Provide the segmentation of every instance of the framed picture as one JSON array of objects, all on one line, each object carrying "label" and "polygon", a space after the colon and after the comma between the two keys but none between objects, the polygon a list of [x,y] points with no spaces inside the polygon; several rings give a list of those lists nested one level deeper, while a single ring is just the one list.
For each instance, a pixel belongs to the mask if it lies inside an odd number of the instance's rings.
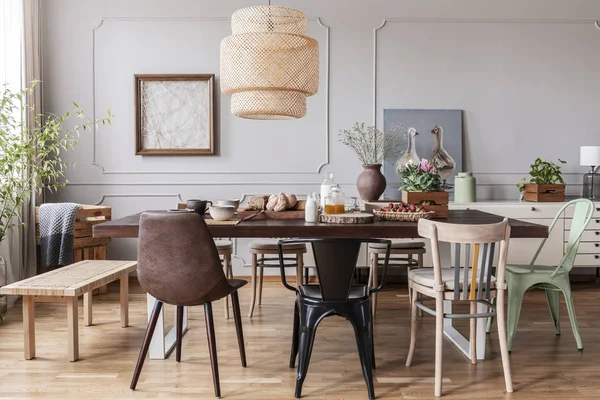
[{"label": "framed picture", "polygon": [[135,81],[136,155],[213,155],[215,151],[214,112],[215,108],[214,91],[214,74],[185,74],[143,75],[135,74]]}]

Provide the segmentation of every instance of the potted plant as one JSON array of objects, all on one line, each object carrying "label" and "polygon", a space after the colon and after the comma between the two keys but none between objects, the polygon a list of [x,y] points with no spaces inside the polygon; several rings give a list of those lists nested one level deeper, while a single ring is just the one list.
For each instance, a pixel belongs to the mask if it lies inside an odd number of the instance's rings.
[{"label": "potted plant", "polygon": [[546,161],[538,157],[531,166],[530,175],[529,179],[524,178],[517,186],[522,193],[524,201],[541,202],[560,202],[564,201],[565,193],[565,183],[561,174],[561,165],[567,162],[558,158],[558,164],[550,161]]},{"label": "potted plant", "polygon": [[372,126],[367,127],[364,123],[357,123],[350,129],[340,131],[340,142],[350,147],[355,153],[363,165],[363,170],[357,179],[357,188],[362,200],[367,201],[373,201],[378,199],[385,190],[387,183],[385,177],[381,172],[381,166],[385,158],[390,157],[398,157],[402,150],[401,133],[406,134],[406,131],[402,125],[396,126],[391,132],[383,132]]},{"label": "potted plant", "polygon": [[[27,98],[34,93],[35,80],[30,88],[13,93],[5,83],[1,88],[0,113],[0,243],[4,240],[11,229],[22,227],[24,224],[21,218],[24,206],[30,198],[45,189],[55,191],[67,183],[64,174],[69,164],[63,161],[62,154],[75,146],[81,130],[90,130],[95,123],[110,124],[110,109],[107,117],[97,121],[86,120],[69,128],[65,125],[70,118],[85,119],[83,110],[75,102],[73,112],[67,112],[63,115],[49,114],[38,114],[32,106],[26,104]],[[6,298],[0,298],[0,322],[6,310]],[[0,256],[0,278],[6,275],[4,260]],[[26,110],[32,116],[29,124],[23,117]]]},{"label": "potted plant", "polygon": [[443,191],[441,187],[441,179],[435,162],[430,162],[426,159],[422,159],[419,163],[415,163],[412,159],[399,168],[399,173],[405,185],[398,189],[402,191],[402,199],[403,203],[424,205],[426,210],[436,212],[435,218],[446,218],[448,215],[448,192]]}]

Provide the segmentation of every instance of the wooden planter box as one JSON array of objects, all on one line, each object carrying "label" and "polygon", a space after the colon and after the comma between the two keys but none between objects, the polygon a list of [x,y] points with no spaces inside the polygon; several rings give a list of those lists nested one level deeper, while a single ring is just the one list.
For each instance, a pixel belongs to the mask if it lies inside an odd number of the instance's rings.
[{"label": "wooden planter box", "polygon": [[[449,192],[412,192],[402,191],[402,201],[409,204],[421,204],[428,211],[434,211],[435,213],[434,218],[447,218],[448,214]],[[433,204],[426,204],[430,202]]]},{"label": "wooden planter box", "polygon": [[564,202],[565,196],[565,184],[525,184],[524,193],[524,200],[530,202]]},{"label": "wooden planter box", "polygon": [[[77,262],[85,260],[107,260],[107,246],[110,242],[111,238],[94,238],[92,235],[92,227],[97,224],[109,221],[111,220],[111,207],[106,206],[86,205],[81,205],[81,207],[77,212],[74,232],[73,255],[73,261]],[[38,254],[39,256],[39,246],[40,240],[38,207],[36,207],[36,242],[38,246]],[[105,286],[94,290],[94,294],[102,293],[106,293],[107,289]],[[40,261],[41,257],[38,256],[38,271],[42,273]]]}]

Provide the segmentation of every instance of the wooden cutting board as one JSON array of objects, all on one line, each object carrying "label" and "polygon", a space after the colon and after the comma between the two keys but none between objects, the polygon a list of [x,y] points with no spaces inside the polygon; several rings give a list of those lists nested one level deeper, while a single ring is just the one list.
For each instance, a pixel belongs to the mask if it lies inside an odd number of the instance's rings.
[{"label": "wooden cutting board", "polygon": [[284,219],[305,219],[305,211],[293,210],[288,210],[279,212],[273,211],[262,211],[262,212],[254,210],[238,210],[237,212],[238,218],[243,220],[247,218],[249,219],[258,220],[271,219],[275,220]]},{"label": "wooden cutting board", "polygon": [[375,217],[371,214],[363,213],[348,213],[346,214],[322,214],[320,217],[320,222],[324,223],[341,224],[356,224],[373,223]]}]

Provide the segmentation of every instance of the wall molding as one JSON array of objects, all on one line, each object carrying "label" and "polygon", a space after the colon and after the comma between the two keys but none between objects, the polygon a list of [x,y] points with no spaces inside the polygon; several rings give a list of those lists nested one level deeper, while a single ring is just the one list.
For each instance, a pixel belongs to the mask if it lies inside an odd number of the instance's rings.
[{"label": "wall molding", "polygon": [[[92,157],[92,165],[98,167],[103,175],[227,175],[272,175],[281,174],[285,175],[308,174],[320,174],[323,168],[330,163],[330,27],[324,24],[320,17],[310,17],[308,21],[316,21],[325,31],[326,38],[325,49],[325,112],[325,123],[324,136],[325,146],[324,150],[325,160],[314,169],[303,171],[250,171],[246,170],[236,171],[209,171],[199,170],[195,171],[185,170],[178,171],[158,170],[151,171],[119,170],[108,170],[97,158],[96,134],[98,129],[93,126]],[[121,17],[103,17],[100,22],[92,31],[92,67],[93,119],[96,120],[96,35],[106,21],[128,22],[161,22],[165,21],[198,22],[230,22],[230,17],[143,17],[139,18]]]},{"label": "wall molding", "polygon": [[180,194],[178,193],[167,194],[157,193],[152,194],[138,193],[131,194],[125,193],[120,194],[103,194],[98,202],[91,203],[94,205],[100,205],[108,198],[138,197],[147,197],[151,198],[164,197],[174,197],[179,200],[183,201]]},{"label": "wall molding", "polygon": [[373,53],[373,126],[377,126],[378,118],[378,76],[377,72],[378,60],[378,33],[385,27],[388,22],[413,23],[478,23],[501,24],[513,24],[517,23],[526,24],[593,24],[600,31],[600,20],[592,19],[487,19],[465,18],[392,18],[384,17],[380,25],[373,29],[373,42],[374,46]]}]

